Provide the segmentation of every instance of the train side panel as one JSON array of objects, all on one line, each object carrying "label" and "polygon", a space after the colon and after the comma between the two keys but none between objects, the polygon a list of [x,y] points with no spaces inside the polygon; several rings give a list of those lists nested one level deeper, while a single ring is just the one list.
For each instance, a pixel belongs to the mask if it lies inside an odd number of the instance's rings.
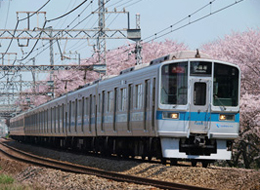
[{"label": "train side panel", "polygon": [[141,69],[133,74],[124,74],[124,76],[119,76],[109,80],[110,81],[104,81],[99,84],[98,96],[99,100],[97,105],[98,109],[97,114],[97,131],[98,136],[155,136],[156,132],[155,127],[155,113],[154,111],[156,103],[156,91],[157,67],[152,67],[149,69],[143,70]]}]

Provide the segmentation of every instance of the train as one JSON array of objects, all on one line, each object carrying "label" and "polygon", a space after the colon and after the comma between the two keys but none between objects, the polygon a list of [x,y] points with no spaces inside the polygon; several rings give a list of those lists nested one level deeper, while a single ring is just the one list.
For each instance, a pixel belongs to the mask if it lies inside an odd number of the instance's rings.
[{"label": "train", "polygon": [[39,106],[17,115],[10,120],[10,137],[17,140],[62,148],[79,150],[85,152],[92,152],[107,155],[115,154],[124,157],[138,156],[144,159],[160,158],[164,163],[176,164],[180,160],[188,160],[195,166],[200,161],[205,168],[209,163],[219,160],[230,160],[232,153],[232,144],[239,134],[239,105],[241,74],[239,67],[235,64],[213,59],[209,56],[198,51],[181,51],[169,54],[146,63],[122,70],[118,76],[106,76],[83,86],[76,90],[65,94]]}]

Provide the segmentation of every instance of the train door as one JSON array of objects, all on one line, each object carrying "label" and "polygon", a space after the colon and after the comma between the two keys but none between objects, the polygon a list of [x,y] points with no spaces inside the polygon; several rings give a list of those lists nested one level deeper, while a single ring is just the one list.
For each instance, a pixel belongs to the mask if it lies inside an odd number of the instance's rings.
[{"label": "train door", "polygon": [[93,107],[94,119],[94,123],[95,135],[97,135],[97,105],[96,98],[97,98],[94,94],[93,99]]},{"label": "train door", "polygon": [[129,83],[128,90],[128,99],[127,114],[127,131],[130,132],[131,130],[131,116],[132,100],[132,86],[134,85],[130,84]]},{"label": "train door", "polygon": [[92,125],[91,127],[92,121],[92,103],[93,105],[92,99],[92,95],[90,95],[89,104],[89,133],[92,133]]},{"label": "train door", "polygon": [[209,100],[210,94],[210,80],[202,79],[192,79],[191,82],[191,95],[190,116],[190,133],[205,133],[207,132],[210,119],[210,104]]},{"label": "train door", "polygon": [[118,88],[114,88],[114,100],[113,115],[113,130],[115,133],[117,129],[116,128],[116,122],[117,108],[118,107],[117,102],[118,101],[117,98],[117,94]]},{"label": "train door", "polygon": [[101,131],[104,132],[104,120],[105,114],[104,116],[105,112],[105,91],[102,91],[102,94],[101,99],[102,97],[101,104]]},{"label": "train door", "polygon": [[144,125],[144,131],[150,130],[149,129],[149,122],[151,121],[148,119],[152,117],[149,116],[150,112],[149,114],[150,106],[150,80],[145,80],[144,98],[144,119],[143,117]]}]

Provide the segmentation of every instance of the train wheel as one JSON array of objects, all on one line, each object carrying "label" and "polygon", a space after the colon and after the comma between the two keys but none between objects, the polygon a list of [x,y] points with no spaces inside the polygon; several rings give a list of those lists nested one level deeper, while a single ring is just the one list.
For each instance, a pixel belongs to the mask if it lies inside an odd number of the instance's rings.
[{"label": "train wheel", "polygon": [[191,163],[194,168],[197,164],[197,161],[193,160],[192,159]]},{"label": "train wheel", "polygon": [[165,158],[161,158],[161,161],[163,165],[166,165],[167,161],[167,159]]},{"label": "train wheel", "polygon": [[206,168],[208,167],[209,163],[210,162],[204,161],[203,160],[202,165],[205,169]]},{"label": "train wheel", "polygon": [[173,159],[170,159],[171,166],[172,165],[177,165],[177,159],[171,158]]}]

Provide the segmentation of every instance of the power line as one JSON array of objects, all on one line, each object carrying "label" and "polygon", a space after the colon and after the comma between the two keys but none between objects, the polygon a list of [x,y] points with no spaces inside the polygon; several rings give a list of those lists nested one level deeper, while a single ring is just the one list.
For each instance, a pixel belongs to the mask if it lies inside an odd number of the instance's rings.
[{"label": "power line", "polygon": [[6,20],[4,28],[6,28],[7,23],[9,14],[10,6],[10,2],[9,0],[7,12]]},{"label": "power line", "polygon": [[[75,28],[84,21],[92,15],[92,13],[87,16],[81,21],[69,30],[66,32],[68,32],[74,29]],[[34,45],[34,46],[26,57],[18,60],[18,61],[22,61],[28,57],[34,50],[35,47],[39,40],[39,38]],[[53,19],[52,19],[45,21],[45,23],[43,29],[44,29],[45,26],[47,22],[55,20]],[[43,52],[50,47],[50,45],[38,54],[37,55],[41,54]],[[60,31],[59,31],[57,35],[63,32],[64,31],[65,31],[65,29]],[[41,33],[42,35],[43,30],[42,31],[41,29],[40,35],[41,37]],[[99,7],[95,10],[95,11],[99,10]],[[70,27],[69,24],[66,28]],[[107,3],[111,0],[109,0],[105,3]],[[57,18],[59,17],[55,18],[56,21]],[[55,42],[57,41],[53,42],[53,43],[57,43]],[[88,0],[83,1],[85,2]]]},{"label": "power line", "polygon": [[[215,14],[227,9],[245,0],[242,0],[236,1],[233,3],[219,9],[213,12],[210,11],[210,13],[199,18],[193,21],[189,21],[188,23],[181,26],[173,29],[173,26],[181,22],[186,19],[191,17],[190,15],[194,15],[195,14],[199,11],[212,4],[212,2],[217,1],[215,0],[213,1],[212,1],[208,4],[204,6],[190,14],[189,16],[184,18],[177,22],[164,29],[159,31],[159,32],[154,35],[148,37],[143,40],[142,39],[142,44],[148,43],[156,39],[158,39],[168,34],[181,29],[189,25],[197,22]],[[159,33],[161,33],[167,30],[167,29],[171,29],[170,31],[159,36],[156,35]],[[124,53],[129,52],[130,50],[134,48],[135,47],[131,47],[121,52]],[[145,42],[143,41],[152,37],[152,36],[156,36],[154,37],[156,38]],[[117,48],[118,50],[126,47],[124,46]],[[108,59],[116,56],[118,55],[116,55],[108,57]],[[94,62],[93,64],[97,63],[98,62]],[[117,49],[112,49],[115,50]],[[111,49],[110,51],[112,51]]]},{"label": "power line", "polygon": [[58,17],[51,19],[47,20],[47,22],[52,22],[52,21],[60,19],[70,14],[76,10],[80,7],[89,0],[84,0],[83,2],[76,7],[70,11]]},{"label": "power line", "polygon": [[30,15],[21,19],[18,20],[21,21],[28,19],[34,15],[36,14],[50,2],[50,0],[48,0],[45,4],[36,11]]},{"label": "power line", "polygon": [[[47,22],[51,22],[62,18],[70,14],[76,10],[80,7],[86,2],[89,0],[84,0],[83,2],[76,7],[70,11],[58,17],[51,19],[45,21],[41,31],[39,35],[40,38],[42,34],[47,23]],[[22,61],[29,57],[30,55],[33,51],[37,44],[39,40],[40,39],[37,39],[33,47],[30,51],[25,57],[21,59],[17,59],[17,61]]]},{"label": "power line", "polygon": [[137,1],[132,3],[126,6],[127,7],[129,7],[142,1],[143,0],[139,0]]},{"label": "power line", "polygon": [[[14,32],[13,31],[13,36],[14,36],[18,27],[20,21],[22,21],[26,19],[28,19],[32,16],[37,13],[43,8],[51,1],[49,0],[45,3],[45,4],[40,7],[37,11],[27,17],[20,19],[17,20]],[[11,39],[11,40],[6,51],[5,52],[2,56],[1,59],[4,59],[5,54],[8,52],[12,43],[13,39]]]},{"label": "power line", "polygon": [[[192,13],[187,17],[186,17],[175,23],[169,27],[166,28],[153,35],[148,37],[143,40],[142,41],[146,40],[154,36],[155,38],[150,40],[145,43],[147,43],[154,40],[162,37],[169,34],[170,33],[174,32],[183,28],[189,25],[197,22],[215,14],[220,12],[233,6],[245,0],[238,0],[240,1],[235,1],[235,2],[231,4],[217,10],[213,12],[210,11],[210,13],[206,15],[202,16],[199,18],[193,21],[189,21],[189,22],[178,27],[173,29],[173,26],[188,18],[191,18]],[[207,6],[211,5],[213,1],[212,0],[209,4],[194,12],[193,14],[194,14],[203,9]],[[167,30],[169,29],[171,30],[159,36],[158,35],[158,34],[163,32]]]},{"label": "power line", "polygon": [[118,7],[124,6],[126,4],[134,0],[130,0],[117,6]]},{"label": "power line", "polygon": [[[43,49],[44,50],[39,53],[37,53],[37,55],[35,56],[37,56],[43,52],[50,47],[50,45],[46,47],[48,48],[44,48],[45,44],[46,45],[50,43],[48,42],[44,44],[43,45],[42,47]],[[87,8],[91,5],[90,4],[94,3],[93,2],[92,0],[87,6],[79,15],[81,15],[86,9]],[[71,23],[67,25],[66,28],[69,28],[72,23],[75,22],[75,21],[77,17],[71,22],[69,22]],[[38,47],[37,49],[32,51],[32,52],[40,50],[39,49]],[[60,31],[58,34],[61,33]],[[62,31],[64,31],[63,29]]]},{"label": "power line", "polygon": [[214,1],[211,1],[207,4],[203,6],[197,10],[185,17],[176,22],[168,27],[165,28],[156,33],[155,34],[145,38],[144,40],[143,38],[143,41],[155,36],[156,36],[161,33],[169,29],[172,29],[172,27],[184,21],[185,20],[189,19],[194,15],[197,13],[198,13],[204,9],[205,8],[212,5],[212,3],[213,3],[217,0],[212,0]]},{"label": "power line", "polygon": [[[72,2],[73,1],[69,1],[69,3],[65,11],[66,13],[68,11],[70,6]],[[61,29],[62,25],[66,22],[67,18],[66,18],[60,26]],[[73,8],[75,6],[76,2],[75,0],[72,6]],[[58,25],[61,21],[60,19],[56,25]]]}]

